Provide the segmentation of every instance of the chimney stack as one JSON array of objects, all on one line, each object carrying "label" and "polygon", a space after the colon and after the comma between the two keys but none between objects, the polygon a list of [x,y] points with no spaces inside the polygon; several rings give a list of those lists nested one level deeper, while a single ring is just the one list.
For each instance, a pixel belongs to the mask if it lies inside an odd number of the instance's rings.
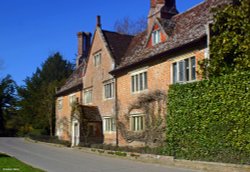
[{"label": "chimney stack", "polygon": [[96,25],[97,27],[101,27],[101,16],[99,14],[97,17]]},{"label": "chimney stack", "polygon": [[150,11],[148,17],[148,29],[152,29],[151,28],[155,19],[156,18],[160,18],[171,19],[174,15],[178,14],[178,12],[176,8],[176,1],[174,0],[150,0]]},{"label": "chimney stack", "polygon": [[88,32],[79,32],[77,33],[78,41],[78,54],[76,64],[77,67],[87,58],[91,44],[91,38],[92,34]]}]

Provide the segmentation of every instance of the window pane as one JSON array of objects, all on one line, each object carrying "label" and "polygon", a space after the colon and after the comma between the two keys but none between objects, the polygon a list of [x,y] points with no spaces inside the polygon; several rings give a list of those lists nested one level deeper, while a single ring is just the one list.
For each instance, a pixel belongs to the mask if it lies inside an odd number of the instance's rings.
[{"label": "window pane", "polygon": [[136,119],[137,118],[133,117],[133,130],[136,131]]},{"label": "window pane", "polygon": [[114,83],[111,83],[111,97],[114,97]]},{"label": "window pane", "polygon": [[147,72],[143,72],[132,76],[131,78],[131,82],[132,92],[136,92],[141,91],[147,89]]},{"label": "window pane", "polygon": [[135,80],[134,82],[135,78],[134,76],[130,77],[133,79],[131,79],[132,81],[131,85],[132,84],[131,86],[132,88],[132,92],[135,92]]},{"label": "window pane", "polygon": [[147,89],[148,88],[147,81],[147,72],[144,72],[144,89]]},{"label": "window pane", "polygon": [[131,119],[131,127],[132,125],[131,129],[134,131],[140,131],[144,130],[144,116],[132,116]]},{"label": "window pane", "polygon": [[196,61],[195,57],[192,57],[191,60],[191,64],[192,70],[191,75],[191,79],[194,80],[196,79]]},{"label": "window pane", "polygon": [[159,43],[160,41],[160,31],[158,31],[160,30],[156,31],[156,38],[157,36],[156,41],[157,39],[156,43]]},{"label": "window pane", "polygon": [[104,89],[105,93],[104,94],[106,99],[111,98],[115,97],[114,96],[114,83],[111,83],[104,85]]},{"label": "window pane", "polygon": [[140,86],[140,89],[138,90],[143,90],[143,73],[140,73],[139,76],[140,81],[139,79]]},{"label": "window pane", "polygon": [[139,80],[138,75],[135,75],[136,81],[136,86],[135,90],[138,91],[139,91]]},{"label": "window pane", "polygon": [[185,59],[185,81],[189,81],[190,79],[189,80],[190,76],[189,78],[190,75],[189,70],[190,72],[189,67],[189,59]]},{"label": "window pane", "polygon": [[174,63],[173,66],[173,83],[176,83],[177,81],[177,63]]},{"label": "window pane", "polygon": [[99,54],[94,55],[94,65],[97,66],[101,64],[101,53],[97,53]]},{"label": "window pane", "polygon": [[84,97],[85,100],[86,105],[87,104],[92,102],[92,91],[86,91],[84,94],[85,99]]},{"label": "window pane", "polygon": [[108,85],[105,85],[105,98],[108,98]]},{"label": "window pane", "polygon": [[183,63],[185,62],[181,61],[179,63],[179,81],[184,81],[184,64]]}]

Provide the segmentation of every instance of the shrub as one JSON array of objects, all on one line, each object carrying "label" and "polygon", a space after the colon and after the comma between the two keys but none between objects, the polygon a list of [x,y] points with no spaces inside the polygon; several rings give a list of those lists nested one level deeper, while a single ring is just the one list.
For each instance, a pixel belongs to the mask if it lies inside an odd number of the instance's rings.
[{"label": "shrub", "polygon": [[127,156],[127,153],[118,151],[114,153],[116,154],[114,155],[123,156],[125,156],[123,157]]}]

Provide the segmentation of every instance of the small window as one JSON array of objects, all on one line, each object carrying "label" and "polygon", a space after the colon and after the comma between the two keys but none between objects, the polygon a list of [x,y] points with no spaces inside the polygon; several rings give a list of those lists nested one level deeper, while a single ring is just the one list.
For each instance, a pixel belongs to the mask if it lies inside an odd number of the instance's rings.
[{"label": "small window", "polygon": [[115,119],[111,117],[105,117],[103,120],[104,133],[105,132],[112,132],[116,130],[115,121]]},{"label": "small window", "polygon": [[143,115],[132,115],[130,119],[131,121],[130,120],[131,130],[134,131],[143,131],[145,127],[144,126],[145,120],[145,116]]},{"label": "small window", "polygon": [[107,99],[112,99],[114,96],[114,82],[110,82],[112,83],[105,84],[104,87],[104,98]]},{"label": "small window", "polygon": [[95,66],[99,66],[101,63],[101,53],[96,53],[94,56],[94,64]]},{"label": "small window", "polygon": [[71,105],[75,103],[76,101],[76,95],[70,95],[69,98],[69,104]]},{"label": "small window", "polygon": [[195,57],[190,57],[192,58],[189,58],[173,63],[172,68],[172,73],[173,83],[180,83],[185,82],[192,81],[196,80],[196,61]]},{"label": "small window", "polygon": [[141,91],[146,90],[148,86],[147,83],[147,72],[140,72],[142,73],[133,74],[131,77],[131,81],[132,93],[140,92]]},{"label": "small window", "polygon": [[58,99],[58,108],[60,111],[63,107],[63,100],[62,99]]},{"label": "small window", "polygon": [[89,91],[85,91],[84,94],[84,104],[88,104],[92,103],[92,90],[87,90]]},{"label": "small window", "polygon": [[160,35],[160,30],[156,30],[152,32],[152,45],[155,45],[161,42]]}]

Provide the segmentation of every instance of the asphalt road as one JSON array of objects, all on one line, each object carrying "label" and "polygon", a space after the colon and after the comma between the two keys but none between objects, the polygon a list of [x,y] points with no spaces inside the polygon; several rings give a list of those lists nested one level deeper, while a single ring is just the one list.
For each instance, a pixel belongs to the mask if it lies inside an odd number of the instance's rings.
[{"label": "asphalt road", "polygon": [[39,143],[32,143],[27,141],[22,138],[0,138],[0,152],[6,153],[14,157],[35,167],[45,170],[49,172],[195,172],[191,170],[163,166],[156,164],[150,164],[116,158],[110,157],[100,156],[95,154],[85,153],[80,151],[76,149],[68,148],[61,148]]}]

